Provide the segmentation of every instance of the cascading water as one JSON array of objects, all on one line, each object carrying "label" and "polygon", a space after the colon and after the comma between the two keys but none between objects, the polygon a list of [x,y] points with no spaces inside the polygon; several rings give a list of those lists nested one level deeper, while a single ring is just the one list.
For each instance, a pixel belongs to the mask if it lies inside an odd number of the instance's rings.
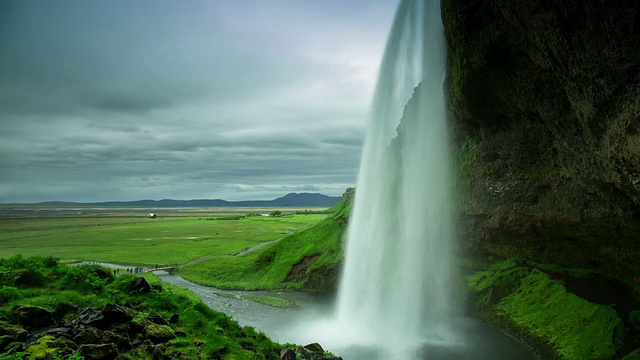
[{"label": "cascading water", "polygon": [[362,157],[353,212],[350,219],[344,270],[337,303],[337,329],[344,342],[363,345],[388,344],[397,349],[428,343],[449,343],[454,335],[451,324],[451,285],[450,256],[452,237],[452,210],[450,190],[449,140],[443,91],[446,55],[439,0],[402,0],[398,8],[383,60],[372,106],[371,117]]}]

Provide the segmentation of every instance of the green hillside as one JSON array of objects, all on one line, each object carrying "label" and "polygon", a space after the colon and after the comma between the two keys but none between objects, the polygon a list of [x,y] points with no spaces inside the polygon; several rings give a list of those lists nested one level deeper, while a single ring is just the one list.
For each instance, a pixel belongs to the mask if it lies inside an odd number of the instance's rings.
[{"label": "green hillside", "polygon": [[343,239],[354,193],[354,189],[348,189],[338,204],[330,209],[334,213],[312,227],[286,237],[276,243],[248,256],[210,259],[176,270],[177,274],[187,279],[203,285],[207,285],[225,289],[264,290],[301,290],[319,292],[331,291],[335,288],[343,251]]}]

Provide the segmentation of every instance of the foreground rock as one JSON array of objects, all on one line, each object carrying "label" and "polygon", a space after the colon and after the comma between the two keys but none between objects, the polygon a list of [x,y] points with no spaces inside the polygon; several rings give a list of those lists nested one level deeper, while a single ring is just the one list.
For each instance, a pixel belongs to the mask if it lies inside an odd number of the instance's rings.
[{"label": "foreground rock", "polygon": [[313,360],[342,360],[342,358],[328,355],[326,353],[320,344],[316,343],[312,343],[307,345],[298,347],[297,351],[292,350],[294,349],[286,348],[282,349],[280,353],[280,360],[294,360],[298,359]]},{"label": "foreground rock", "polygon": [[[13,321],[22,325],[0,325],[0,357],[24,351],[30,354],[30,358],[47,358],[52,353],[52,349],[56,349],[57,354],[69,354],[78,353],[87,359],[107,360],[116,358],[120,352],[143,346],[149,349],[158,356],[160,350],[153,350],[154,344],[159,345],[176,338],[176,333],[185,335],[185,332],[175,332],[159,314],[154,314],[141,322],[133,320],[133,314],[139,312],[134,309],[129,309],[117,304],[106,304],[102,309],[84,308],[75,317],[60,324],[55,325],[56,320],[61,323],[62,319],[54,319],[51,312],[41,308],[24,306],[16,308],[13,314]],[[153,321],[166,323],[168,325],[159,325]],[[175,317],[173,323],[178,323]],[[181,356],[175,352],[173,355]]]}]

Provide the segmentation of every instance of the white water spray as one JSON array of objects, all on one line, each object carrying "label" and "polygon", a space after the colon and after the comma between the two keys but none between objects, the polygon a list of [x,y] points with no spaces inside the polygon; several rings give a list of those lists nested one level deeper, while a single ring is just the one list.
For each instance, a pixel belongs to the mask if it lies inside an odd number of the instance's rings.
[{"label": "white water spray", "polygon": [[446,54],[439,0],[402,0],[398,8],[381,67],[367,137],[365,141],[354,206],[349,225],[345,264],[337,305],[338,331],[344,342],[364,346],[387,344],[395,349],[416,346],[426,343],[450,343],[454,333],[451,327],[451,285],[450,256],[452,237],[452,210],[450,190],[449,140],[443,91]]}]

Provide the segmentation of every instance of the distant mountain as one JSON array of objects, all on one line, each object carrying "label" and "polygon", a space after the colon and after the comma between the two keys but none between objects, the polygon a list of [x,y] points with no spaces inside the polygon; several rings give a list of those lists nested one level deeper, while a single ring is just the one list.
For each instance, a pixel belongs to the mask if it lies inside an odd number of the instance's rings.
[{"label": "distant mountain", "polygon": [[89,203],[55,201],[24,204],[3,204],[6,205],[56,206],[74,206],[121,207],[297,207],[301,208],[310,207],[327,208],[332,206],[339,201],[342,197],[334,197],[316,193],[290,193],[282,197],[272,200],[229,201],[218,199],[171,200],[173,199],[153,200],[123,201],[97,202]]}]

